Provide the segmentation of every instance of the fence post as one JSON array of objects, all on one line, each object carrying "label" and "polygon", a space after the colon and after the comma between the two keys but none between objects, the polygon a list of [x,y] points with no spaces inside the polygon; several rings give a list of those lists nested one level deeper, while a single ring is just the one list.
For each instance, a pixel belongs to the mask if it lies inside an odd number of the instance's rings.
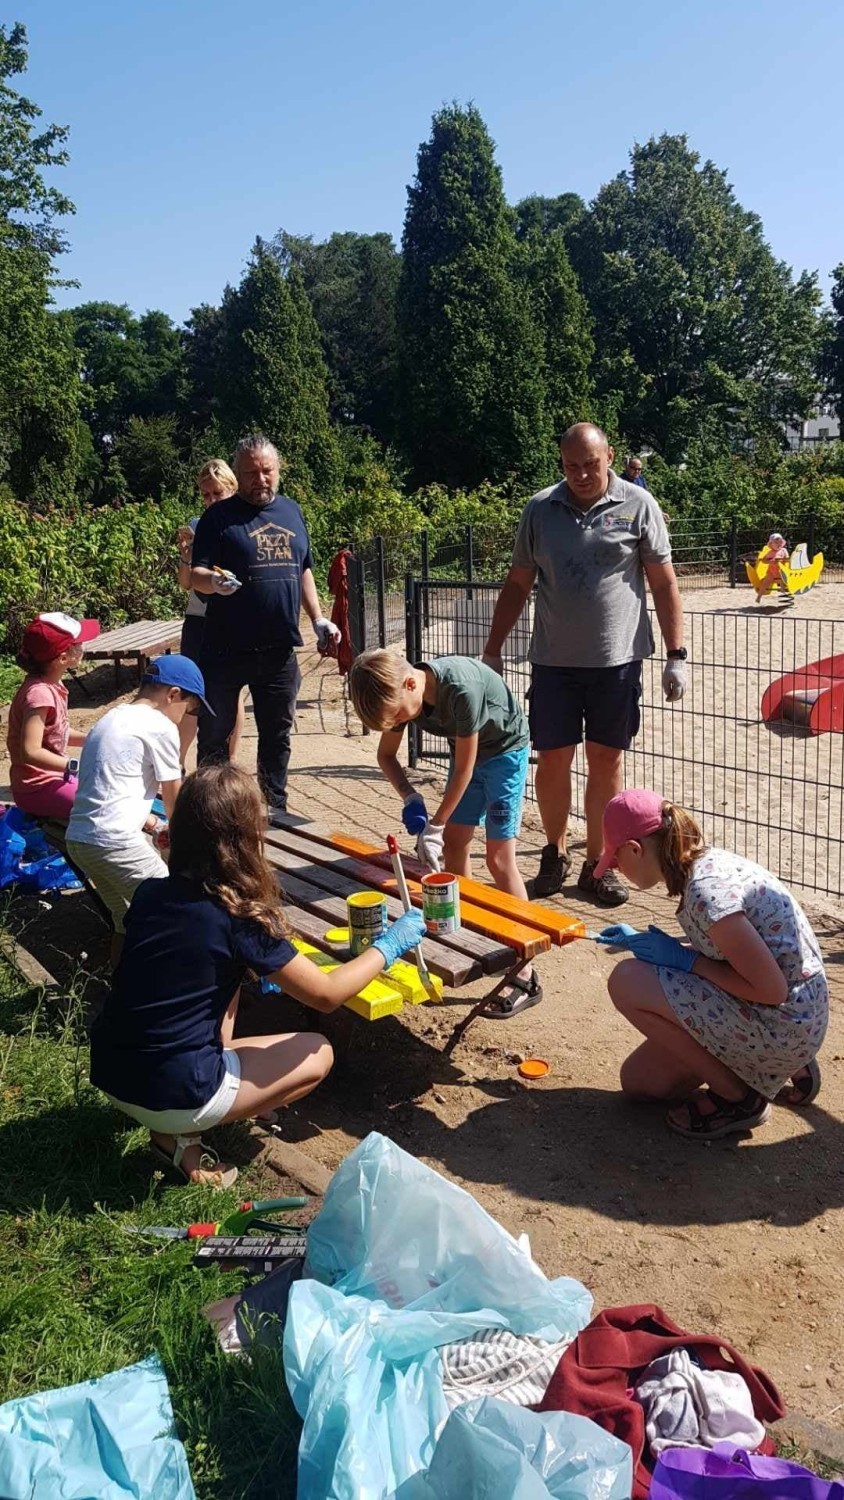
[{"label": "fence post", "polygon": [[385,596],[386,587],[383,537],[379,535],[374,538],[375,550],[376,593],[378,633],[378,644],[382,649],[387,645],[386,636]]},{"label": "fence post", "polygon": [[466,593],[467,600],[473,600],[473,590],[471,586],[473,578],[473,528],[470,522],[465,528],[465,575],[468,585]]},{"label": "fence post", "polygon": [[[429,578],[429,532],[426,527],[421,534],[421,577],[423,585],[427,585]],[[429,628],[430,623],[428,591],[425,587],[423,601],[423,617],[425,629]]]},{"label": "fence post", "polygon": [[816,526],[816,516],[813,510],[809,516],[808,522],[807,539],[807,551],[810,562],[814,555]]},{"label": "fence post", "polygon": [[729,565],[730,573],[730,587],[734,589],[737,585],[738,577],[737,525],[737,520],[734,515],[731,520]]},{"label": "fence post", "polygon": [[[416,619],[419,587],[414,581],[412,571],[405,574],[405,653],[408,661],[412,663],[417,659]],[[411,769],[416,768],[418,761],[418,725],[412,721],[408,725],[408,764]]]}]

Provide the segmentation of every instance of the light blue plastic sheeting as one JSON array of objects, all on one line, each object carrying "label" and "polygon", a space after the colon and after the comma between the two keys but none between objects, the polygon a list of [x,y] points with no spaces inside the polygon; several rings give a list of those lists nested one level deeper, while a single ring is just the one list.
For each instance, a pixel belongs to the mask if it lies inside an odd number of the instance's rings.
[{"label": "light blue plastic sheeting", "polygon": [[392,1500],[489,1500],[490,1496],[506,1496],[508,1500],[628,1500],[632,1490],[632,1453],[629,1446],[584,1417],[564,1412],[537,1413],[493,1398],[479,1398],[453,1411],[444,1427],[427,1474],[416,1475],[399,1488]]},{"label": "light blue plastic sheeting", "polygon": [[581,1284],[565,1277],[551,1283],[525,1250],[465,1192],[376,1132],[371,1134],[343,1162],[329,1184],[322,1210],[310,1225],[304,1279],[292,1289],[284,1338],[284,1368],[294,1404],[304,1421],[299,1453],[299,1500],[383,1500],[414,1474],[431,1465],[436,1440],[449,1415],[442,1388],[438,1347],[486,1327],[504,1327],[556,1341],[575,1334],[590,1321],[592,1298]]},{"label": "light blue plastic sheeting", "polygon": [[165,1374],[157,1356],[151,1356],[144,1361],[91,1381],[18,1399],[0,1406],[0,1495],[5,1500],[131,1500],[196,1500],[184,1448],[175,1435],[173,1413]]}]

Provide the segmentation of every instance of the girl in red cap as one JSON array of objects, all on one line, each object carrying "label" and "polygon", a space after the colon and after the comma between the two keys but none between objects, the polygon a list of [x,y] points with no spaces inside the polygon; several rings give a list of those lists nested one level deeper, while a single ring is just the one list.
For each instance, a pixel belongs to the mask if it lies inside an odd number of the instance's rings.
[{"label": "girl in red cap", "polygon": [[14,801],[23,812],[67,823],[77,788],[77,761],[68,755],[68,748],[84,745],[86,734],[70,729],[67,710],[68,694],[62,679],[70,669],[77,667],[82,659],[84,643],[100,633],[97,620],[77,620],[65,613],[41,613],[26,629],[17,662],[27,674],[10,705],[7,744],[11,764],[10,781]]},{"label": "girl in red cap", "polygon": [[613,797],[604,812],[604,852],[595,873],[616,865],[629,883],[645,891],[663,883],[679,903],[677,917],[690,946],[652,925],[643,933],[621,923],[603,929],[599,940],[635,955],[615,967],[607,984],[613,1004],[646,1038],[623,1063],[620,1082],[626,1094],[641,1100],[683,1100],[665,1118],[671,1129],[689,1138],[707,1140],[750,1129],[768,1119],[771,1100],[794,1106],[811,1104],[821,1085],[816,1058],[828,1025],[828,986],[818,941],[801,906],[777,877],[741,856],[708,845],[692,816],[652,791],[632,789]]}]

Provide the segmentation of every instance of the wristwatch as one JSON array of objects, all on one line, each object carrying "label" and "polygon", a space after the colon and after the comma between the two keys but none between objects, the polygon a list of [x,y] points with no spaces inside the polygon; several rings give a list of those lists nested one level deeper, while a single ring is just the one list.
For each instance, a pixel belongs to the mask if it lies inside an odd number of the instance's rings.
[{"label": "wristwatch", "polygon": [[688,651],[684,646],[666,651],[667,659],[672,660],[677,660],[686,661],[688,657]]}]

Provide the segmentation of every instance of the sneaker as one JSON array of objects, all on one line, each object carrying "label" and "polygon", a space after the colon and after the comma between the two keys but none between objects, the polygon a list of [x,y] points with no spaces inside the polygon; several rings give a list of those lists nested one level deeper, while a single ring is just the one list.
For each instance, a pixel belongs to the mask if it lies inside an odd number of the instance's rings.
[{"label": "sneaker", "polygon": [[629,890],[613,869],[607,870],[601,878],[596,880],[594,874],[597,861],[585,861],[577,883],[579,889],[591,895],[599,904],[610,907],[618,907],[629,900]]},{"label": "sneaker", "polygon": [[556,845],[550,843],[545,845],[541,853],[540,868],[534,882],[534,896],[549,896],[559,892],[572,867],[572,857],[566,852],[561,852]]}]

